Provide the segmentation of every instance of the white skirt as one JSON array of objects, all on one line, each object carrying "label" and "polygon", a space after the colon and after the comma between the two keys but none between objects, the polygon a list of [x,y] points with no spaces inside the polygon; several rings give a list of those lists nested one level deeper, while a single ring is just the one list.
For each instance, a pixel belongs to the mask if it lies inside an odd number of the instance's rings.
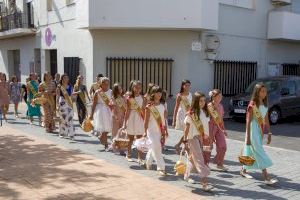
[{"label": "white skirt", "polygon": [[127,122],[127,134],[130,135],[143,135],[144,133],[144,122],[141,116],[137,111],[133,110],[131,110],[129,118]]},{"label": "white skirt", "polygon": [[111,132],[112,130],[112,114],[110,109],[108,106],[101,104],[97,104],[94,114],[93,119],[94,130],[97,132]]},{"label": "white skirt", "polygon": [[183,109],[179,109],[177,113],[176,119],[176,123],[175,128],[177,130],[181,130],[183,131],[185,127],[184,121],[186,116],[184,115],[186,115]]}]

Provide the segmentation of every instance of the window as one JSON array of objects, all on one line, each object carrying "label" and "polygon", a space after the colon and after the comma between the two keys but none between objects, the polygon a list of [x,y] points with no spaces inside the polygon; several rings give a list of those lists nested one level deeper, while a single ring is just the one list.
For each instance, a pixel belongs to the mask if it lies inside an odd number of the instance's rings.
[{"label": "window", "polygon": [[53,0],[47,0],[47,11],[52,11],[53,9]]},{"label": "window", "polygon": [[66,5],[71,5],[75,3],[75,0],[66,0]]},{"label": "window", "polygon": [[297,83],[297,90],[300,91],[300,80],[298,80]]},{"label": "window", "polygon": [[296,93],[296,82],[294,81],[288,81],[284,83],[282,88],[285,88],[289,90],[289,95],[295,95]]}]

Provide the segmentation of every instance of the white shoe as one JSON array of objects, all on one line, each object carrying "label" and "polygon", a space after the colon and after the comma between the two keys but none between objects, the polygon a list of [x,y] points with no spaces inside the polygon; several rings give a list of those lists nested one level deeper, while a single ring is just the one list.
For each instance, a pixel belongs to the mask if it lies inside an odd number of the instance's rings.
[{"label": "white shoe", "polygon": [[266,185],[272,185],[278,182],[278,180],[274,178],[273,179],[267,180],[264,181]]},{"label": "white shoe", "polygon": [[253,177],[247,173],[243,172],[240,172],[241,176],[242,176],[248,179],[253,179]]},{"label": "white shoe", "polygon": [[184,178],[185,181],[191,184],[196,184],[196,181],[190,178]]},{"label": "white shoe", "polygon": [[134,162],[132,158],[126,156],[127,161],[130,162]]},{"label": "white shoe", "polygon": [[217,166],[217,171],[228,172],[229,169],[224,166]]},{"label": "white shoe", "polygon": [[208,184],[203,184],[202,186],[202,190],[206,192],[208,192],[212,190],[213,188],[214,187]]}]

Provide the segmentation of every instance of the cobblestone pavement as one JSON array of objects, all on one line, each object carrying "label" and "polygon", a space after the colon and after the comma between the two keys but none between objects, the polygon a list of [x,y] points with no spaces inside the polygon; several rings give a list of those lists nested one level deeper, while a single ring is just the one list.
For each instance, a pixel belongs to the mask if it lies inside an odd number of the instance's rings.
[{"label": "cobblestone pavement", "polygon": [[[142,175],[162,182],[190,192],[192,194],[196,194],[200,197],[205,197],[211,199],[277,199],[281,200],[286,199],[300,199],[300,156],[298,151],[289,150],[278,148],[265,146],[267,152],[273,160],[274,164],[269,170],[271,174],[279,179],[279,183],[271,187],[264,184],[261,180],[261,175],[259,171],[255,171],[251,173],[255,179],[244,179],[239,174],[240,166],[237,160],[238,155],[244,143],[239,141],[228,139],[228,150],[226,156],[226,165],[228,165],[230,170],[228,173],[212,172],[209,180],[215,187],[212,193],[201,192],[199,184],[190,184],[182,180],[182,177],[175,176],[173,172],[174,163],[178,160],[178,156],[174,154],[174,145],[182,133],[174,130],[170,130],[170,136],[167,142],[168,149],[165,153],[165,160],[167,164],[167,170],[171,174],[166,177],[158,177],[155,171],[149,171],[145,170],[136,163],[128,163],[122,156],[111,153],[104,152],[102,147],[94,136],[84,133],[77,127],[76,131],[77,135],[74,141],[59,138],[56,134],[46,134],[43,129],[37,126],[29,126],[27,121],[23,119],[14,120],[10,119],[9,123],[5,123],[4,126],[12,127],[15,129],[21,130],[28,135],[43,139],[62,146],[67,149],[74,150],[80,153],[91,155],[99,159],[121,167],[128,171],[134,171]],[[198,180],[197,174],[193,177]],[[214,168],[213,164],[210,168]],[[232,133],[229,130],[229,135]]]}]

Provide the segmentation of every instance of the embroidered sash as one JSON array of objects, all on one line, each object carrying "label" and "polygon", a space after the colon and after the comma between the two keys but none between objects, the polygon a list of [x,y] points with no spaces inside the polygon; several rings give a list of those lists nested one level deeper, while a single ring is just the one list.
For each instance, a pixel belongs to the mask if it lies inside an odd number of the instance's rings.
[{"label": "embroidered sash", "polygon": [[186,112],[190,111],[189,110],[191,105],[190,104],[187,97],[182,95],[180,95],[181,100],[184,106]]},{"label": "embroidered sash", "polygon": [[[78,96],[83,103],[84,105],[86,102],[85,95],[83,91],[82,91],[78,93]],[[76,85],[74,87],[75,92],[78,92],[79,91],[79,87],[80,86]]]},{"label": "embroidered sash", "polygon": [[73,104],[72,100],[70,96],[66,90],[62,85],[60,88],[63,94],[65,100],[71,108],[73,108]]},{"label": "embroidered sash", "polygon": [[[54,97],[50,95],[47,97],[45,97],[45,95],[42,96],[48,99],[47,100],[47,101],[52,109],[54,110],[55,108],[55,104]],[[47,89],[46,83],[42,83],[41,85],[44,91],[48,90]]]},{"label": "embroidered sash", "polygon": [[34,99],[38,94],[38,92],[34,87],[30,81],[27,83],[29,89],[33,96]]},{"label": "embroidered sash", "polygon": [[143,119],[144,119],[144,115],[142,109],[139,105],[137,101],[136,102],[135,98],[128,98],[129,104],[130,102],[131,109],[133,109],[137,111],[140,115],[142,118]]},{"label": "embroidered sash", "polygon": [[191,113],[189,114],[198,132],[202,139],[204,139],[204,128],[202,122],[199,118],[200,117],[197,117],[195,113]]},{"label": "embroidered sash", "polygon": [[264,130],[265,122],[262,116],[260,111],[257,106],[256,106],[254,102],[250,102],[248,109],[249,111],[249,108],[252,108],[253,119],[254,117],[255,119],[259,125],[261,130],[261,134],[263,138],[264,132]]},{"label": "embroidered sash", "polygon": [[165,127],[164,127],[162,119],[160,114],[157,108],[153,105],[149,105],[146,107],[148,107],[152,115],[157,123],[158,126],[162,135],[166,134],[165,133]]},{"label": "embroidered sash", "polygon": [[102,99],[107,106],[110,107],[110,100],[108,96],[107,96],[105,92],[99,92],[99,94]]},{"label": "embroidered sash", "polygon": [[208,106],[208,110],[214,122],[219,128],[221,130],[223,130],[223,123],[220,116],[219,115],[219,114],[215,108],[214,107],[212,103],[209,103]]},{"label": "embroidered sash", "polygon": [[116,105],[120,108],[122,112],[125,112],[126,111],[126,107],[124,102],[122,98],[120,97],[119,97],[115,99]]}]

